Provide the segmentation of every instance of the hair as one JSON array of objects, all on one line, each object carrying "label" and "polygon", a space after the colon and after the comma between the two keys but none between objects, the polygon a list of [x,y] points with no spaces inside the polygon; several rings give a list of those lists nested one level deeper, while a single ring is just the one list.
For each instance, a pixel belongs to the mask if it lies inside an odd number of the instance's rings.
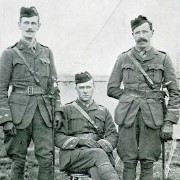
[{"label": "hair", "polygon": [[146,22],[149,24],[150,30],[153,30],[153,27],[152,22],[148,21]]}]

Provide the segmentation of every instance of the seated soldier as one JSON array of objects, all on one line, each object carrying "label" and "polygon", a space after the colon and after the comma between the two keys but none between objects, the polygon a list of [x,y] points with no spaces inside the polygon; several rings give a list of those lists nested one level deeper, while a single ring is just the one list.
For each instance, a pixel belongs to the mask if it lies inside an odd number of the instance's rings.
[{"label": "seated soldier", "polygon": [[112,164],[113,161],[112,154],[113,149],[116,147],[118,136],[115,125],[109,112],[105,107],[96,103],[92,98],[94,90],[94,82],[91,76],[88,72],[85,72],[80,74],[76,74],[75,77],[76,89],[78,97],[75,101],[65,105],[62,108],[61,116],[62,120],[62,126],[56,131],[55,136],[55,145],[60,148],[60,170],[65,171],[71,173],[88,173],[92,179],[97,180],[119,180],[119,177],[117,173]]}]

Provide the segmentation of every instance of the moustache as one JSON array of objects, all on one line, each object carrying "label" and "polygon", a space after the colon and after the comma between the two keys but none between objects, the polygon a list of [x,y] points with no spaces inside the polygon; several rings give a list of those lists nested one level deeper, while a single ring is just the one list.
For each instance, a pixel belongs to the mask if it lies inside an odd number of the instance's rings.
[{"label": "moustache", "polygon": [[25,31],[28,32],[33,32],[35,31],[29,30]]},{"label": "moustache", "polygon": [[141,38],[136,41],[138,42],[147,42],[147,39],[143,38]]}]

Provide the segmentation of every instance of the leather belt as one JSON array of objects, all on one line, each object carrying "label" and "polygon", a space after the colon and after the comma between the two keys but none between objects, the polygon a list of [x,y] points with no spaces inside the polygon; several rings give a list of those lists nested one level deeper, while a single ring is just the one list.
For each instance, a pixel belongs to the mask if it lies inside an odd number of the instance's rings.
[{"label": "leather belt", "polygon": [[133,89],[125,88],[124,90],[124,94],[127,95],[138,97],[140,97],[146,99],[157,99],[164,98],[165,96],[165,92],[163,91],[158,90],[146,91]]},{"label": "leather belt", "polygon": [[46,94],[46,90],[45,92],[44,88],[37,86],[38,87],[31,86],[29,86],[25,89],[14,87],[12,91],[14,93],[23,94],[31,96],[36,95],[45,95]]}]

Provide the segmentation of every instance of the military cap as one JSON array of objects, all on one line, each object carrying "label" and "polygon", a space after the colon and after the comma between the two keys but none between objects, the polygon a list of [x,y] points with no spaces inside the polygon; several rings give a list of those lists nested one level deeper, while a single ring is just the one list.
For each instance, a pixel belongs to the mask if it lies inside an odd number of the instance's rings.
[{"label": "military cap", "polygon": [[39,15],[36,8],[33,6],[29,7],[31,8],[21,7],[20,14],[20,18],[24,17],[28,17],[39,16]]},{"label": "military cap", "polygon": [[81,74],[75,74],[75,82],[76,84],[80,83],[84,83],[92,79],[92,76],[86,71],[84,72],[79,73]]},{"label": "military cap", "polygon": [[149,23],[149,24],[152,29],[152,24],[145,16],[139,15],[138,17],[133,20],[131,20],[131,27],[132,31],[137,27],[145,23]]}]

